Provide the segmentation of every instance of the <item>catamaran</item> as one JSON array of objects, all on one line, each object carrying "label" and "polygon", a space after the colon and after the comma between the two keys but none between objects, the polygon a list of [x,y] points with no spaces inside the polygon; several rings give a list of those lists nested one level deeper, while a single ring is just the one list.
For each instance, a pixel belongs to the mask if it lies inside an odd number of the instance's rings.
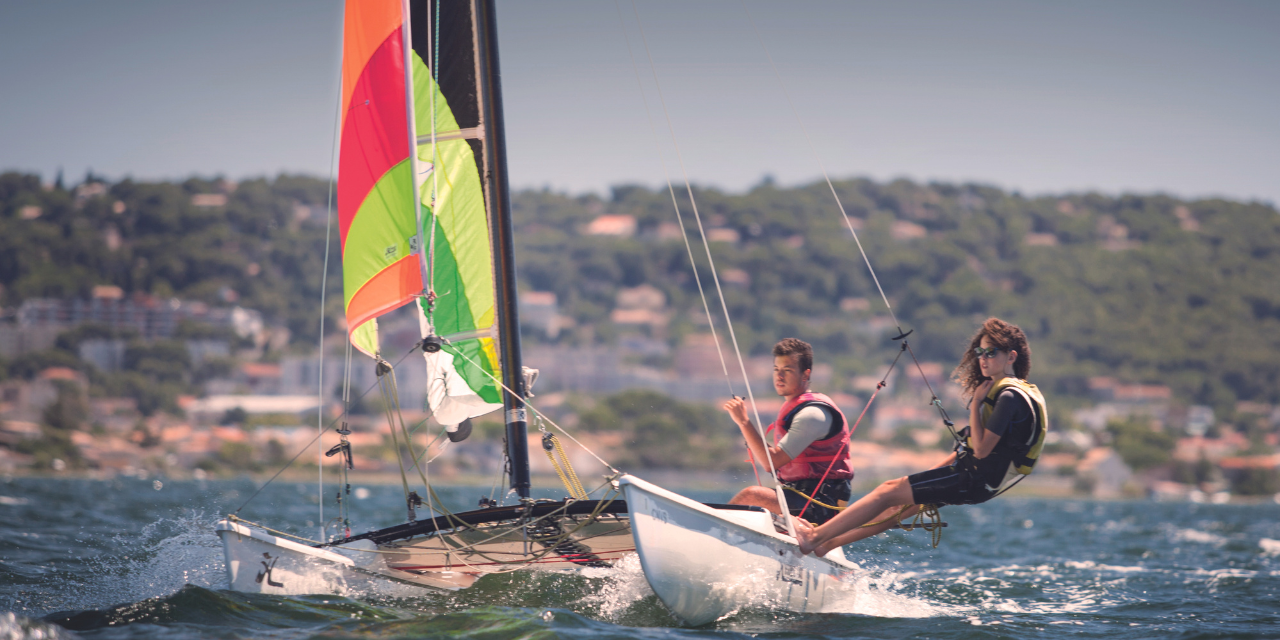
[{"label": "catamaran", "polygon": [[[489,573],[531,569],[560,570],[607,566],[634,552],[653,591],[675,616],[691,626],[709,623],[750,603],[764,602],[798,612],[819,611],[856,567],[836,551],[822,558],[800,554],[790,521],[754,507],[703,504],[625,473],[613,472],[596,491],[587,492],[570,470],[564,501],[531,499],[528,439],[529,389],[537,374],[522,364],[494,4],[492,0],[349,0],[345,9],[337,209],[341,242],[347,331],[351,347],[372,358],[387,406],[396,406],[395,367],[382,356],[377,317],[411,304],[421,327],[420,351],[428,372],[427,397],[432,413],[453,441],[466,438],[471,418],[502,410],[509,484],[515,503],[456,513],[445,508],[432,489],[410,432],[392,410],[392,434],[407,451],[401,456],[402,474],[422,476],[426,500],[405,483],[407,522],[353,536],[348,529],[332,540],[309,540],[230,516],[215,525],[223,543],[230,586],[236,590],[274,594],[332,593],[384,581],[429,588],[462,590]],[[340,442],[328,452],[351,466],[346,422],[335,428]],[[558,441],[548,432],[543,441],[558,448]],[[431,517],[415,517],[424,504]]]}]

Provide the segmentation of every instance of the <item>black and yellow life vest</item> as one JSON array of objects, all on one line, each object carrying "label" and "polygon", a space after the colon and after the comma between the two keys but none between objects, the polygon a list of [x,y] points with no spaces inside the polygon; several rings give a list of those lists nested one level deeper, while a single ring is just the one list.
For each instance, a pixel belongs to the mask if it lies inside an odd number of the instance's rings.
[{"label": "black and yellow life vest", "polygon": [[1023,475],[1030,474],[1041,453],[1047,433],[1048,424],[1047,417],[1047,407],[1044,397],[1035,385],[1011,376],[1006,376],[992,386],[983,402],[981,409],[981,417],[984,425],[993,413],[997,397],[1006,389],[1011,389],[1025,399],[1029,406],[1033,409],[1034,423],[1030,436],[1025,442],[1008,442],[1014,454],[1012,462],[1017,472]]}]

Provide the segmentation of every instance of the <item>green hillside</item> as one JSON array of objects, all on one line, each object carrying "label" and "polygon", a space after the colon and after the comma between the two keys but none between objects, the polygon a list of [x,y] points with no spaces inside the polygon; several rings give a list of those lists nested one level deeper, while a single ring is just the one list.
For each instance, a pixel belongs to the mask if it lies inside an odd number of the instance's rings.
[{"label": "green hillside", "polygon": [[[1184,201],[1161,195],[1027,197],[986,186],[847,180],[836,184],[895,310],[921,358],[950,362],[983,316],[998,315],[1024,326],[1033,342],[1033,378],[1063,395],[1083,395],[1090,375],[1169,384],[1184,401],[1209,404],[1229,413],[1238,399],[1280,403],[1280,214],[1272,206],[1219,200]],[[92,189],[43,188],[37,175],[0,174],[0,304],[8,313],[32,297],[87,297],[95,284],[222,305],[229,301],[262,311],[271,323],[287,326],[299,347],[315,344],[325,242],[326,183],[294,175],[241,182],[232,190],[214,181],[193,179],[180,183],[119,182]],[[725,285],[726,299],[745,350],[760,355],[780,336],[797,335],[813,341],[840,377],[877,371],[894,348],[870,320],[885,309],[824,183],[785,189],[766,182],[742,194],[698,190],[698,208],[706,226],[736,232],[737,242],[715,242],[711,247],[721,273],[734,268],[747,275]],[[696,328],[701,308],[684,244],[667,224],[676,221],[668,192],[617,186],[609,199],[532,191],[514,194],[520,288],[556,292],[561,311],[578,324],[557,338],[562,343],[611,342],[619,333],[608,321],[618,290],[648,282],[666,293],[674,314],[668,331],[658,337],[673,344]],[[583,227],[600,214],[629,214],[638,221],[635,236],[585,236]],[[330,241],[329,327],[342,310],[336,228]],[[197,206],[191,196],[225,192],[225,205]],[[694,245],[704,283],[710,278],[700,246]],[[682,199],[682,209],[692,229],[692,211]]]}]

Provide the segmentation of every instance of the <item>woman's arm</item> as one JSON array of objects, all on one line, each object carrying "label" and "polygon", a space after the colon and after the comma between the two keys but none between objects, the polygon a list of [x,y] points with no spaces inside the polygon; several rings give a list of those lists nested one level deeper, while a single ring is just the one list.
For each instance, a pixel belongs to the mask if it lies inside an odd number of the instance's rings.
[{"label": "woman's arm", "polygon": [[994,384],[994,380],[986,380],[976,389],[973,398],[970,403],[970,419],[971,445],[976,458],[982,459],[989,455],[999,441],[1001,436],[988,431],[983,423],[981,415],[981,408],[991,388]]},{"label": "woman's arm", "polygon": [[[984,458],[994,449],[1005,434],[1023,434],[1023,425],[1029,425],[1034,428],[1034,410],[1022,395],[1014,392],[1007,392],[1000,395],[986,420],[982,424],[980,440],[974,444],[976,458]],[[1027,436],[1012,435],[1015,438]]]},{"label": "woman's arm", "polygon": [[993,433],[980,426],[977,429],[973,430],[975,434],[986,434],[976,438],[973,447],[974,455],[977,459],[984,459],[990,454],[1002,437]]}]

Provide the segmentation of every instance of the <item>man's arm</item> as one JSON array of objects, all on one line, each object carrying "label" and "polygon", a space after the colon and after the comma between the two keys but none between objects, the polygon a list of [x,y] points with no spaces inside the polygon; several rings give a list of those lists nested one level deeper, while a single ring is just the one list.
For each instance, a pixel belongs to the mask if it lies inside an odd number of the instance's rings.
[{"label": "man's arm", "polygon": [[759,432],[749,419],[744,400],[736,397],[725,403],[724,408],[730,415],[739,427],[754,459],[762,464],[767,464],[765,456],[769,456],[775,470],[791,461],[793,457],[778,447],[767,447],[761,437]]}]

